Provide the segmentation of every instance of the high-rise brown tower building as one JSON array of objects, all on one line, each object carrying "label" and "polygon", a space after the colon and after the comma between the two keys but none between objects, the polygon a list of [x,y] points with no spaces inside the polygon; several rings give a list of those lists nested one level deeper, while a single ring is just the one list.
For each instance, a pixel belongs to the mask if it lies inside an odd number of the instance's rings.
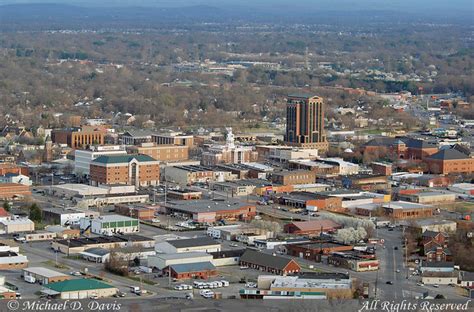
[{"label": "high-rise brown tower building", "polygon": [[328,149],[328,145],[324,129],[324,103],[322,98],[320,97],[308,94],[289,94],[287,102],[287,125],[285,139],[286,144],[290,145],[294,145],[307,148],[314,148],[324,152]]},{"label": "high-rise brown tower building", "polygon": [[48,135],[45,141],[44,149],[43,154],[43,161],[47,162],[51,162],[53,159],[53,143],[50,136]]}]

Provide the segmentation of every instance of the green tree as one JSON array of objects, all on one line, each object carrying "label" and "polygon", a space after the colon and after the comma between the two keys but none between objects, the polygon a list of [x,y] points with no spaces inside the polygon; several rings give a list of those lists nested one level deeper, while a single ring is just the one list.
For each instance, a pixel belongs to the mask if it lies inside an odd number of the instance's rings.
[{"label": "green tree", "polygon": [[37,204],[35,203],[33,203],[29,208],[29,218],[33,221],[39,223],[43,222],[42,221],[42,215],[41,210]]},{"label": "green tree", "polygon": [[7,201],[6,200],[3,204],[3,206],[4,210],[8,212],[11,211],[11,206],[9,202]]}]

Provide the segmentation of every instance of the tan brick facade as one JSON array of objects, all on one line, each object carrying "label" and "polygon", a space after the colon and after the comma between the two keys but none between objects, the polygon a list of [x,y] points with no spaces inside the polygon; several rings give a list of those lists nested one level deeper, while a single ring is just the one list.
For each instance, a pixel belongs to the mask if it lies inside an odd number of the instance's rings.
[{"label": "tan brick facade", "polygon": [[142,146],[131,146],[128,150],[133,153],[138,154],[144,154],[149,156],[159,161],[168,162],[174,162],[188,160],[189,158],[189,146],[165,145],[159,145],[159,146],[151,144],[142,144]]}]

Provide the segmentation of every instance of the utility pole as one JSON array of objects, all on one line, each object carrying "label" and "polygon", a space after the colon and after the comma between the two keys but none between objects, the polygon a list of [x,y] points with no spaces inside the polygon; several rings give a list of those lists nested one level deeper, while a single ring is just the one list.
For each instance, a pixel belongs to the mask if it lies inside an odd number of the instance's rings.
[{"label": "utility pole", "polygon": [[171,268],[172,267],[168,266],[168,285],[171,289]]},{"label": "utility pole", "polygon": [[405,236],[405,259],[406,275],[406,279],[410,278],[409,277],[408,259],[408,240]]},{"label": "utility pole", "polygon": [[375,299],[377,299],[378,286],[378,282],[379,270],[377,270],[376,273],[375,288]]}]

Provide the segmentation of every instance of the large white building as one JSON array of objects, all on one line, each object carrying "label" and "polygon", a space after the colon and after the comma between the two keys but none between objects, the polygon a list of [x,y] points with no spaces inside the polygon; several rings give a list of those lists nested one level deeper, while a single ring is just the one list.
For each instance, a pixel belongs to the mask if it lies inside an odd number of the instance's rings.
[{"label": "large white building", "polygon": [[28,186],[32,186],[32,182],[28,176],[20,174],[10,173],[8,173],[0,177],[0,183],[13,183],[20,184]]},{"label": "large white building", "polygon": [[1,219],[0,222],[0,234],[8,234],[24,232],[30,232],[34,231],[35,227],[35,226],[34,222],[27,218],[14,218],[10,219]]},{"label": "large white building", "polygon": [[204,253],[213,252],[217,252],[221,250],[221,246],[219,242],[216,241],[209,237],[199,237],[195,238],[183,239],[170,240],[159,242],[155,245],[155,249],[157,253],[165,253],[172,254],[177,253],[200,252],[206,252]]},{"label": "large white building", "polygon": [[140,220],[119,215],[104,215],[94,219],[88,218],[80,218],[80,229],[84,231],[90,230],[91,233],[112,236],[115,234],[126,234],[135,233],[139,232],[139,221]]},{"label": "large white building", "polygon": [[126,155],[127,153],[123,146],[115,145],[110,146],[97,146],[92,148],[88,150],[75,150],[74,168],[74,172],[79,175],[90,175],[90,165],[92,161],[100,156],[105,155],[109,156],[114,155]]},{"label": "large white building", "polygon": [[55,185],[51,187],[51,194],[58,197],[70,199],[77,204],[77,207],[85,208],[90,207],[98,207],[106,205],[111,205],[125,203],[146,203],[149,199],[149,195],[136,193],[135,185],[112,185],[114,186],[106,185],[94,186],[83,184],[64,184],[62,185]]},{"label": "large white building", "polygon": [[180,264],[184,264],[206,262],[212,262],[213,256],[204,252],[185,252],[183,253],[173,253],[165,254],[163,253],[148,257],[147,259],[148,267],[160,269],[161,270],[171,265]]}]

